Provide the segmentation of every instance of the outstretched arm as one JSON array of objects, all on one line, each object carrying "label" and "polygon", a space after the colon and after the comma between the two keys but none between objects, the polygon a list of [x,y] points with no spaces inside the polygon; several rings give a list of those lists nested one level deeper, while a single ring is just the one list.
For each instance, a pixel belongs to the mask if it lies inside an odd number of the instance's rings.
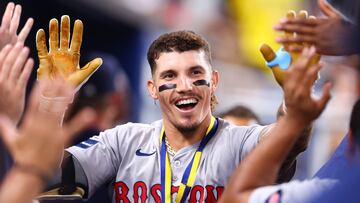
[{"label": "outstretched arm", "polygon": [[309,67],[311,61],[315,54],[315,50],[313,47],[309,49],[305,48],[301,56],[290,68],[284,81],[285,102],[287,103],[287,114],[280,118],[276,124],[269,132],[271,139],[266,139],[261,143],[254,150],[244,161],[238,168],[231,178],[221,198],[220,202],[247,202],[253,190],[259,187],[274,184],[281,164],[285,159],[298,138],[301,131],[321,114],[327,103],[330,97],[329,93],[330,85],[328,84],[324,87],[323,96],[318,100],[311,98],[311,86],[317,77],[317,73],[320,69],[320,65],[313,65]]},{"label": "outstretched arm", "polygon": [[[25,202],[29,202],[40,192],[46,181],[58,167],[61,161],[63,150],[63,145],[70,141],[70,136],[64,133],[58,124],[56,118],[52,115],[38,110],[40,89],[38,85],[33,92],[30,101],[29,107],[24,117],[24,121],[21,127],[17,131],[16,127],[10,119],[2,114],[0,117],[0,134],[3,140],[13,157],[15,163],[13,167],[6,177],[0,189],[0,202],[11,202],[16,203]],[[51,90],[56,93],[63,94],[69,94],[72,90],[60,81],[54,81]]]},{"label": "outstretched arm", "polygon": [[[300,56],[298,51],[292,51],[290,48],[294,46],[298,47],[301,50],[311,45],[308,43],[295,43],[291,42],[289,43],[284,43],[282,48],[276,53],[272,50],[272,48],[265,44],[261,46],[260,50],[264,58],[267,62],[267,64],[271,69],[276,80],[285,92],[283,82],[285,79],[286,73],[290,65],[294,63]],[[296,157],[302,152],[306,150],[310,136],[312,125],[310,124],[304,128],[300,134],[299,138],[286,159],[283,163],[281,168],[279,172],[277,183],[285,182],[290,180],[293,176],[295,172],[296,168]],[[286,19],[290,20],[293,19],[313,19],[316,17],[308,16],[307,11],[303,10],[296,14],[295,11],[290,10],[286,15]],[[286,114],[286,103],[283,103],[279,108],[277,119],[278,119]],[[269,136],[268,131],[275,126],[271,124],[267,129],[263,131],[260,137],[260,142]],[[288,37],[301,36],[301,33],[297,33],[289,31],[285,31],[283,36]],[[310,65],[317,64],[321,56],[317,54],[315,54],[310,61]]]}]

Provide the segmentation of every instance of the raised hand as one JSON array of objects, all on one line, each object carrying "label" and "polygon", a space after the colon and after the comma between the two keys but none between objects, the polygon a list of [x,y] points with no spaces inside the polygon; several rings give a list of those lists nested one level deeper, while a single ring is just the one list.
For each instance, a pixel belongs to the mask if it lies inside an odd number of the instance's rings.
[{"label": "raised hand", "polygon": [[49,27],[49,51],[47,50],[45,33],[43,29],[38,30],[36,38],[36,42],[40,64],[37,73],[38,80],[47,79],[52,79],[58,76],[61,76],[78,90],[85,81],[99,68],[102,63],[102,58],[97,58],[91,61],[82,68],[79,65],[81,42],[82,44],[83,25],[82,21],[76,19],[74,26],[71,42],[70,45],[70,17],[65,15],[61,17],[60,40],[59,42],[58,21],[55,19],[51,19]]},{"label": "raised hand", "polygon": [[[51,175],[61,162],[63,150],[63,145],[70,141],[70,136],[62,132],[62,129],[58,123],[56,116],[50,113],[39,110],[40,90],[39,84],[33,91],[30,100],[28,108],[24,116],[23,124],[17,129],[15,125],[9,119],[6,115],[0,114],[0,135],[8,148],[15,161],[15,166],[30,173],[38,175],[42,178],[50,177]],[[51,89],[57,94],[70,94],[73,90],[62,81],[56,80],[52,82]],[[43,85],[40,87],[47,86],[49,85]]]},{"label": "raised hand", "polygon": [[19,42],[14,46],[10,45],[6,45],[0,52],[0,113],[6,115],[12,122],[15,126],[18,123],[24,110],[26,86],[31,72],[34,64],[33,60],[28,58],[29,50],[28,48],[23,46],[23,44]]},{"label": "raised hand", "polygon": [[294,118],[299,119],[305,123],[308,124],[317,118],[321,113],[324,109],[327,103],[330,98],[330,84],[328,83],[324,86],[322,98],[318,99],[314,99],[311,94],[312,86],[318,75],[317,75],[321,67],[321,64],[312,64],[312,61],[317,57],[316,52],[314,46],[310,48],[304,48],[301,55],[299,56],[298,60],[293,63],[285,74],[284,81],[283,80],[284,97],[287,108],[287,116]]},{"label": "raised hand", "polygon": [[[311,45],[308,43],[301,43],[290,42],[286,43],[283,43],[283,47],[279,49],[277,53],[274,52],[273,49],[266,44],[261,44],[260,51],[267,62],[267,64],[271,69],[273,73],[276,80],[280,86],[283,86],[283,82],[286,71],[290,65],[296,61],[299,56],[300,52],[304,47],[308,47]],[[313,19],[313,16],[308,17],[308,13],[305,11],[300,11],[297,16],[294,11],[291,10],[287,13],[286,18],[287,20],[294,19]],[[288,31],[284,31],[284,38],[293,38],[300,37],[301,33],[292,32]],[[318,62],[320,58],[320,55],[316,55],[312,60],[312,65]],[[291,49],[292,47],[296,47],[296,50]]]},{"label": "raised hand", "polygon": [[[321,54],[330,55],[345,55],[359,52],[359,46],[358,37],[359,35],[357,27],[344,19],[340,12],[327,3],[326,0],[318,0],[318,4],[320,9],[328,18],[298,19],[288,19],[280,21],[274,28],[279,31],[302,33],[301,35],[296,37],[281,37],[276,40],[280,43],[290,43],[294,44],[303,43],[309,43],[315,45],[317,52]],[[292,51],[298,51],[300,50],[298,46],[291,46],[288,48]]]},{"label": "raised hand", "polygon": [[18,35],[17,32],[20,20],[21,12],[22,9],[20,5],[15,5],[14,3],[10,2],[7,6],[3,15],[1,24],[0,29],[0,51],[7,44],[11,44],[13,45],[18,42],[23,43],[26,39],[30,31],[33,24],[33,19],[31,18],[30,17]]}]

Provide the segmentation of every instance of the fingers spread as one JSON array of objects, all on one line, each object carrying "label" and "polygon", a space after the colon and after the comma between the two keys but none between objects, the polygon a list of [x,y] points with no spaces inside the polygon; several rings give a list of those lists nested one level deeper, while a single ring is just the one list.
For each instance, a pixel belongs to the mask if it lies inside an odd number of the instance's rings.
[{"label": "fingers spread", "polygon": [[50,37],[49,38],[49,46],[50,52],[57,51],[58,49],[59,44],[58,42],[59,38],[58,29],[58,23],[57,19],[51,19],[49,25],[49,33]]},{"label": "fingers spread", "polygon": [[14,3],[10,2],[7,6],[4,13],[2,20],[1,28],[6,29],[6,30],[9,29],[11,20],[13,13],[15,5]]},{"label": "fingers spread", "polygon": [[34,60],[30,58],[30,59],[27,60],[23,69],[21,73],[19,78],[18,83],[17,85],[21,88],[25,88],[27,84],[31,73],[34,65]]},{"label": "fingers spread", "polygon": [[38,52],[39,59],[44,57],[47,56],[48,52],[46,44],[46,38],[45,33],[43,29],[39,29],[36,35],[36,45]]},{"label": "fingers spread", "polygon": [[299,35],[295,37],[280,37],[276,39],[277,42],[287,44],[288,51],[290,51],[290,46],[299,45],[301,45],[301,43],[309,43],[314,44],[316,43],[315,38],[313,35]]},{"label": "fingers spread", "polygon": [[17,58],[23,47],[24,46],[20,43],[17,43],[10,51],[8,55],[6,57],[2,66],[1,74],[0,76],[0,80],[5,80],[9,79],[9,76],[12,70],[14,64]]},{"label": "fingers spread", "polygon": [[69,16],[66,15],[61,17],[61,28],[60,45],[60,50],[65,51],[67,51],[69,47],[70,33],[70,20]]},{"label": "fingers spread", "polygon": [[102,59],[100,58],[96,58],[85,65],[82,69],[78,70],[68,78],[69,82],[77,87],[79,87],[84,83],[85,83],[90,76],[100,67],[102,63]]},{"label": "fingers spread", "polygon": [[[289,11],[288,12],[286,16],[286,19],[290,20],[295,18],[296,16],[296,15],[295,11],[291,10]],[[295,33],[291,31],[286,31],[285,29],[284,36],[287,38],[291,38],[295,36]],[[288,47],[289,43],[284,43],[284,48],[287,52],[288,51]]]},{"label": "fingers spread", "polygon": [[315,48],[313,47],[309,48],[304,48],[302,53],[300,57],[296,61],[289,69],[289,73],[291,74],[291,80],[298,84],[303,80],[305,73],[308,67],[312,57],[314,56],[315,52]]},{"label": "fingers spread", "polygon": [[19,24],[20,20],[21,12],[21,7],[20,5],[16,5],[13,16],[11,20],[10,25],[9,32],[12,33],[16,34]]},{"label": "fingers spread", "polygon": [[314,64],[310,66],[307,70],[306,74],[304,78],[304,83],[305,83],[307,87],[311,87],[317,79],[318,77],[319,72],[322,67],[322,64],[320,63],[316,64]]},{"label": "fingers spread", "polygon": [[83,24],[81,20],[76,20],[74,26],[72,38],[71,43],[71,47],[70,49],[71,53],[75,54],[79,54],[82,42],[83,28]]},{"label": "fingers spread", "polygon": [[18,81],[20,75],[23,70],[25,63],[27,60],[29,53],[29,48],[25,47],[24,46],[21,50],[21,51],[16,58],[16,60],[10,71],[8,79],[14,83],[13,86],[17,85]]},{"label": "fingers spread", "polygon": [[24,43],[28,35],[29,34],[34,22],[35,21],[31,18],[29,18],[26,22],[23,28],[20,32],[18,36],[18,41],[22,42]]},{"label": "fingers spread", "polygon": [[13,46],[9,44],[5,46],[0,52],[0,75],[3,69],[2,67],[5,59],[8,54],[12,48]]},{"label": "fingers spread", "polygon": [[331,84],[332,83],[328,82],[324,85],[323,89],[323,93],[321,98],[318,102],[319,107],[322,109],[324,109],[329,100],[330,100],[331,96],[330,92],[331,88]]}]

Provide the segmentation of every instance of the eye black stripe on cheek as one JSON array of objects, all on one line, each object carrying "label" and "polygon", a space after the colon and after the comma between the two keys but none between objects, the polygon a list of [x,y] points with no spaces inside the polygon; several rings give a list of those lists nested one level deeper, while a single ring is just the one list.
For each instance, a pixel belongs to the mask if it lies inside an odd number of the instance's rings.
[{"label": "eye black stripe on cheek", "polygon": [[175,89],[176,88],[176,84],[165,84],[160,86],[159,87],[159,92],[161,92],[165,90],[171,89]]},{"label": "eye black stripe on cheek", "polygon": [[196,86],[199,86],[204,85],[209,87],[210,85],[210,83],[208,81],[204,80],[198,80],[192,83]]}]

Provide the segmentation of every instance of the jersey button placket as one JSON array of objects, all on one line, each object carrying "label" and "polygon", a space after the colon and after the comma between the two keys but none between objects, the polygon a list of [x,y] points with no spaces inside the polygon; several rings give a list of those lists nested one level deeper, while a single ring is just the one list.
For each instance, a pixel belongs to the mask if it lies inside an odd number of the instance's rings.
[{"label": "jersey button placket", "polygon": [[179,168],[181,166],[181,162],[179,160],[175,160],[174,163],[174,167]]}]

